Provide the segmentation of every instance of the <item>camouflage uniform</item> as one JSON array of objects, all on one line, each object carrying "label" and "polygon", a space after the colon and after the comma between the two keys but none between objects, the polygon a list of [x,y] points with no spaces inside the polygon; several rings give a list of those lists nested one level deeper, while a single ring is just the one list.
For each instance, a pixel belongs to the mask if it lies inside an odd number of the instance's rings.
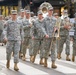
[{"label": "camouflage uniform", "polygon": [[0,20],[0,42],[2,42],[2,34],[4,27],[4,21],[2,20]]},{"label": "camouflage uniform", "polygon": [[[35,38],[31,41],[31,47],[29,48],[31,48],[30,52],[30,56],[34,56],[35,57],[40,49],[40,55],[41,55],[42,51],[42,47],[41,47],[43,40],[44,35],[46,35],[46,33],[44,29],[44,25],[45,25],[44,19],[41,20],[37,19],[33,24],[32,30],[31,34],[33,34],[31,36]],[[35,59],[36,58],[34,58],[33,63]],[[41,57],[41,56],[40,56],[40,57]]]},{"label": "camouflage uniform", "polygon": [[[43,46],[44,46],[42,50],[43,50],[42,55],[42,57],[47,59],[49,54],[50,48],[51,45],[52,45],[51,50],[51,60],[54,61],[56,60],[56,57],[55,52],[56,54],[55,49],[55,44],[56,40],[53,35],[54,31],[53,33],[54,29],[54,27],[56,23],[56,19],[52,16],[53,17],[50,17],[49,16],[45,18],[45,26],[46,24],[45,28],[46,32],[49,36],[49,38],[48,39],[44,38],[43,41]],[[53,43],[52,41],[53,39]],[[52,43],[52,44],[51,44],[51,43]]]},{"label": "camouflage uniform", "polygon": [[74,25],[74,31],[75,29],[74,33],[73,42],[73,50],[72,59],[73,63],[75,61],[76,51],[76,12],[75,14],[75,18]]},{"label": "camouflage uniform", "polygon": [[[55,33],[55,36],[56,36],[56,49],[58,51],[58,48],[59,48],[59,39],[60,37],[59,38],[60,26],[62,21],[61,18],[59,17],[57,13],[54,13],[55,18],[56,17],[56,26],[58,29],[57,33]],[[56,16],[57,16],[57,17]]]},{"label": "camouflage uniform", "polygon": [[[63,48],[64,43],[66,43],[66,49],[65,49],[67,57],[66,56],[66,60],[70,61],[69,57],[68,57],[70,54],[70,42],[69,29],[67,29],[63,26],[67,25],[70,26],[70,21],[69,23],[64,19],[63,19],[61,24],[60,27],[60,33],[59,37],[60,35],[59,46],[57,53],[58,53],[60,58],[61,58],[61,55]],[[68,17],[67,16],[67,18],[68,18]]]},{"label": "camouflage uniform", "polygon": [[30,38],[30,28],[31,30],[30,24],[32,24],[28,21],[30,20],[25,18],[23,21],[23,25],[24,35],[24,41],[22,47],[23,56],[25,57],[26,51],[29,46]]},{"label": "camouflage uniform", "polygon": [[[21,42],[20,50],[19,57],[22,57],[23,56],[22,51],[22,44]],[[22,22],[23,24],[23,21],[24,17],[19,16],[17,19],[17,20]],[[23,10],[20,12],[25,12]]]},{"label": "camouflage uniform", "polygon": [[[7,36],[4,36],[5,39],[6,37],[8,41],[7,42],[6,52],[7,54],[6,53],[7,60],[10,60],[11,58],[11,54],[13,51],[14,55],[14,63],[18,63],[19,61],[19,52],[20,48],[21,40],[23,40],[23,28],[22,23],[16,20],[17,21],[12,21],[11,19],[7,21],[7,25],[3,33]],[[21,37],[22,37],[22,38],[21,39]]]}]

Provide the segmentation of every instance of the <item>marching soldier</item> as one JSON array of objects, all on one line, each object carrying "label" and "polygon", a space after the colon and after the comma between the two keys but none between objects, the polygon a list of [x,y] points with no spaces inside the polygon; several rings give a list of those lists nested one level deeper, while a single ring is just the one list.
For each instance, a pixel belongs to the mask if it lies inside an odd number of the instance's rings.
[{"label": "marching soldier", "polygon": [[20,15],[17,19],[21,21],[24,19],[24,15],[25,13],[24,9],[20,9]]},{"label": "marching soldier", "polygon": [[[20,15],[17,19],[23,23],[24,16],[25,12],[24,9],[20,9]],[[23,56],[22,51],[22,43],[21,43],[19,55],[19,57],[22,57]]]},{"label": "marching soldier", "polygon": [[57,68],[57,66],[55,64],[56,57],[55,44],[56,40],[54,36],[54,34],[57,29],[55,26],[56,22],[56,19],[52,16],[53,14],[53,7],[51,5],[48,9],[48,15],[45,19],[45,30],[49,37],[48,38],[44,38],[43,41],[43,47],[42,51],[43,49],[42,56],[44,59],[44,66],[47,67],[47,61],[49,53],[50,49],[51,51],[51,59],[52,63],[51,67],[53,68]]},{"label": "marching soldier", "polygon": [[25,61],[26,60],[25,53],[26,55],[26,51],[29,45],[30,39],[30,32],[32,25],[31,21],[30,20],[30,15],[31,17],[30,12],[29,10],[26,10],[26,16],[23,21],[23,25],[24,35],[24,41],[22,47],[22,51],[23,55],[22,60]]},{"label": "marching soldier", "polygon": [[[66,50],[65,48],[66,54],[66,60],[69,61],[70,61],[69,54],[70,56],[70,42],[69,29],[71,28],[71,24],[69,20],[69,18],[66,14],[65,18],[63,15],[62,24],[60,26],[60,36],[59,34],[60,38],[59,43],[59,47],[57,52],[58,56],[57,56],[59,60],[61,57],[61,55],[63,48],[64,43],[66,43]],[[65,9],[63,12],[66,13]]]},{"label": "marching soldier", "polygon": [[53,14],[56,19],[56,25],[58,29],[58,33],[57,31],[56,35],[57,33],[56,38],[57,36],[56,41],[56,46],[57,52],[59,47],[59,43],[60,35],[59,37],[60,30],[60,26],[62,22],[61,18],[59,17],[58,13],[55,13]]},{"label": "marching soldier", "polygon": [[[3,15],[0,15],[0,42],[2,42],[2,34],[4,27]],[[2,43],[2,45],[3,45],[3,44]]]},{"label": "marching soldier", "polygon": [[[41,52],[42,47],[41,47],[43,40],[44,35],[46,35],[47,36],[45,31],[44,28],[45,23],[43,17],[43,15],[41,11],[38,11],[38,19],[35,21],[34,21],[31,34],[33,35],[31,35],[32,39],[31,44],[32,42],[30,49],[31,49],[30,52],[30,61],[34,63],[36,56],[39,50],[40,50],[40,54]],[[41,57],[41,59],[42,59],[42,58]]]},{"label": "marching soldier", "polygon": [[75,61],[76,51],[76,13],[73,15],[75,15],[74,24],[74,31],[73,44],[73,50],[72,59],[73,63]]},{"label": "marching soldier", "polygon": [[[11,19],[7,21],[6,26],[6,27],[3,33],[4,33],[5,37],[4,35],[4,41],[7,42],[6,52],[6,56],[7,60],[6,66],[9,70],[10,64],[11,54],[13,51],[14,55],[14,70],[16,71],[20,70],[19,69],[17,65],[19,61],[19,53],[20,49],[21,39],[23,41],[23,29],[22,25],[23,26],[21,22],[17,21],[17,10],[12,10],[11,13]],[[21,38],[21,37],[22,37],[22,38]]]}]

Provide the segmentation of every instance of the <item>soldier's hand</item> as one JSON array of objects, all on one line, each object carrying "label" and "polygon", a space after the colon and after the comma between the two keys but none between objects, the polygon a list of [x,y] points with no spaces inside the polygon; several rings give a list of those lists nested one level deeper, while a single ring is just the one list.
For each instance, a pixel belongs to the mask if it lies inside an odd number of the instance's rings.
[{"label": "soldier's hand", "polygon": [[34,41],[34,36],[32,38]]},{"label": "soldier's hand", "polygon": [[45,38],[49,38],[49,35],[45,35]]},{"label": "soldier's hand", "polygon": [[68,29],[69,26],[65,25],[64,28],[67,29]]},{"label": "soldier's hand", "polygon": [[28,25],[31,27],[32,27],[32,24]]},{"label": "soldier's hand", "polygon": [[54,32],[56,32],[58,29],[59,28],[54,28]]},{"label": "soldier's hand", "polygon": [[7,43],[8,39],[7,41],[7,38],[4,38],[3,41],[5,43]]},{"label": "soldier's hand", "polygon": [[73,37],[70,37],[70,41],[74,41]]},{"label": "soldier's hand", "polygon": [[71,26],[69,26],[68,29],[71,29]]}]

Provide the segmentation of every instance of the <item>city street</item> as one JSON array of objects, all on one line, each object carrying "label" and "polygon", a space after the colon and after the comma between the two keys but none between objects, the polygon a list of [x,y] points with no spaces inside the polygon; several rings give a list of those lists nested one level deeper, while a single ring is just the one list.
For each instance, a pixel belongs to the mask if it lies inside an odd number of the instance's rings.
[{"label": "city street", "polygon": [[[26,61],[22,61],[20,58],[20,61],[18,65],[20,70],[18,72],[14,71],[13,66],[14,65],[13,62],[13,58],[12,56],[11,62],[10,69],[7,69],[6,66],[6,46],[0,46],[0,75],[76,75],[76,60],[75,62],[69,61],[64,60],[66,59],[65,56],[66,58],[65,51],[66,50],[63,50],[62,57],[62,59],[58,60],[59,59],[56,60],[57,68],[58,69],[52,69],[51,66],[51,59],[49,56],[48,61],[48,67],[46,68],[43,66],[39,65],[39,59],[40,61],[39,54],[37,55],[35,63],[31,63],[29,57],[29,53],[27,52],[29,52],[27,49]],[[69,53],[71,53],[70,57],[71,59],[72,53],[72,42],[70,46],[71,52]],[[65,49],[65,46],[64,47]]]}]

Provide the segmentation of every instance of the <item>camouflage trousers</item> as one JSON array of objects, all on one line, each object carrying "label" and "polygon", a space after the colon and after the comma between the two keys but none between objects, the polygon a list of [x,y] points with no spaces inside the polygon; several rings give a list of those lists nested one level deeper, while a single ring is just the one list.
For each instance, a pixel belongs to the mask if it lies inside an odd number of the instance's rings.
[{"label": "camouflage trousers", "polygon": [[0,30],[0,42],[2,42],[2,30]]},{"label": "camouflage trousers", "polygon": [[36,56],[39,50],[41,51],[41,47],[42,41],[41,39],[36,40],[38,39],[32,40],[31,38],[30,48],[29,52],[30,56]]},{"label": "camouflage trousers", "polygon": [[76,39],[74,39],[73,44],[73,55],[76,56]]},{"label": "camouflage trousers", "polygon": [[63,50],[64,43],[66,43],[66,47],[65,52],[66,55],[70,55],[70,37],[68,36],[61,36],[59,41],[59,45],[57,46],[59,46],[57,52],[58,53],[60,53],[61,54]]},{"label": "camouflage trousers", "polygon": [[19,54],[21,41],[17,40],[18,41],[11,40],[13,41],[9,41],[7,42],[6,53],[6,59],[9,60],[11,59],[11,54],[13,51],[14,57],[14,63],[18,63],[19,61]]},{"label": "camouflage trousers", "polygon": [[26,51],[29,46],[30,38],[24,38],[24,41],[22,45],[22,52],[24,56],[26,53]]},{"label": "camouflage trousers", "polygon": [[21,42],[20,49],[20,53],[24,52],[22,50],[22,44]]},{"label": "camouflage trousers", "polygon": [[44,37],[42,45],[42,50],[40,54],[40,58],[46,58],[47,59],[49,55],[50,49],[51,51],[51,60],[54,61],[56,60],[56,51],[55,46],[56,40],[57,39],[53,38],[46,39]]}]

